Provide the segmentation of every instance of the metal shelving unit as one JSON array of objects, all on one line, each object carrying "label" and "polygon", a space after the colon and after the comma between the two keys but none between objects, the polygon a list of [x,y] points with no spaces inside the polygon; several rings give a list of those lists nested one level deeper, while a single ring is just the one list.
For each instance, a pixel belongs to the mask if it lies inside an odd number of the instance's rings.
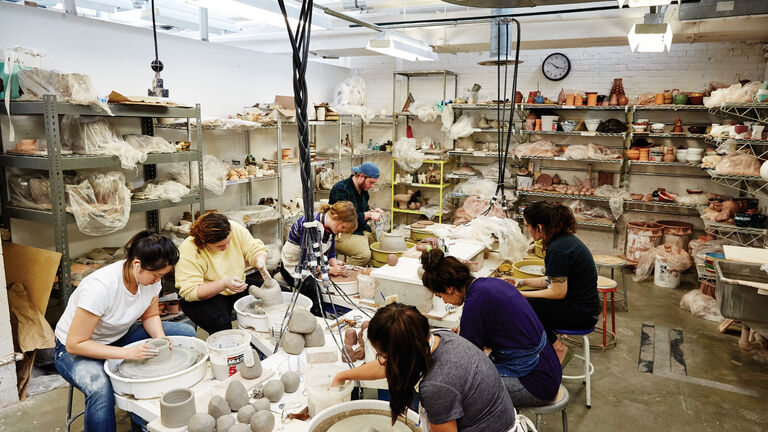
[{"label": "metal shelving unit", "polygon": [[767,194],[766,189],[768,185],[768,181],[758,176],[747,176],[718,174],[713,168],[705,171],[711,176],[713,182],[735,189],[748,194],[755,195],[762,192],[763,196]]},{"label": "metal shelving unit", "polygon": [[[448,82],[449,77],[452,77],[454,81],[454,99],[457,95],[458,89],[458,74],[448,70],[427,70],[423,71],[397,71],[393,72],[393,90],[392,97],[393,121],[392,125],[393,129],[393,143],[398,139],[398,128],[400,124],[400,118],[404,118],[406,129],[410,124],[411,118],[416,116],[415,114],[398,110],[398,106],[403,107],[398,104],[397,86],[399,77],[404,77],[406,81],[405,97],[407,98],[411,91],[410,83],[412,78],[437,78],[442,77],[442,86],[443,90],[442,99],[444,103],[448,102],[447,96]],[[441,139],[442,148],[445,149],[445,134],[443,133]],[[439,117],[434,121],[439,121]]]},{"label": "metal shelving unit", "polygon": [[768,124],[768,103],[726,103],[709,110],[715,112],[719,111],[720,113],[734,115],[741,117],[747,120],[750,120]]},{"label": "metal shelving unit", "polygon": [[579,110],[602,111],[619,111],[628,112],[632,106],[628,105],[622,106],[618,105],[614,106],[583,106],[566,105],[544,104],[532,104],[522,103],[518,105],[521,110],[539,109],[560,110]]},{"label": "metal shelving unit", "polygon": [[523,196],[542,197],[546,198],[569,199],[585,200],[596,201],[602,201],[606,202],[609,201],[609,197],[605,197],[590,195],[577,195],[556,193],[527,191],[518,190],[516,194]]},{"label": "metal shelving unit", "polygon": [[396,195],[395,190],[398,185],[404,185],[412,187],[431,189],[437,189],[439,197],[439,209],[436,215],[438,218],[438,223],[442,223],[443,205],[444,194],[443,190],[451,185],[445,182],[445,165],[448,161],[440,160],[424,160],[423,164],[431,164],[439,166],[439,173],[441,182],[438,184],[399,182],[395,182],[397,167],[394,157],[392,160],[392,179],[391,190],[390,223],[390,229],[394,228],[394,219],[395,213],[419,215],[425,215],[423,211],[419,210],[399,209],[393,197]]},{"label": "metal shelving unit", "polygon": [[[8,227],[10,218],[21,219],[53,225],[55,249],[62,254],[59,270],[59,284],[62,294],[62,301],[66,302],[73,289],[70,270],[71,261],[67,225],[75,219],[67,213],[63,171],[75,169],[120,168],[118,157],[98,155],[62,155],[59,115],[104,116],[108,114],[98,107],[76,105],[60,102],[52,95],[45,95],[42,101],[30,102],[12,102],[9,109],[12,115],[34,115],[43,117],[48,151],[47,156],[34,156],[0,153],[0,198],[2,202],[3,218]],[[192,108],[178,107],[109,104],[114,117],[140,118],[141,132],[146,135],[154,135],[154,118],[187,118],[187,140],[194,143],[195,150],[170,154],[150,154],[143,165],[145,181],[156,178],[156,163],[189,162],[196,161],[201,168],[203,147],[199,104]],[[51,190],[52,210],[36,210],[9,205],[6,174],[6,167],[47,171]],[[197,170],[199,189],[175,202],[168,200],[151,200],[131,201],[131,213],[146,212],[148,227],[159,232],[158,209],[171,207],[198,204],[200,212],[204,211],[203,180],[203,168]],[[8,114],[4,106],[0,110],[0,114]]]}]

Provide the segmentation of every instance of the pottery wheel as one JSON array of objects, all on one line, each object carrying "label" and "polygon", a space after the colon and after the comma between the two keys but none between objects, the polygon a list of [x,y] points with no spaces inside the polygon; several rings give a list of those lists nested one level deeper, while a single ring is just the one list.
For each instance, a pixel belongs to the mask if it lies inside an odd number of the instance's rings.
[{"label": "pottery wheel", "polygon": [[401,422],[398,422],[392,427],[390,418],[387,416],[372,414],[363,414],[344,419],[338,422],[329,428],[326,432],[356,432],[365,431],[373,429],[379,432],[411,432],[411,429]]},{"label": "pottery wheel", "polygon": [[337,283],[342,283],[355,282],[358,280],[357,276],[358,272],[355,270],[348,269],[346,276],[338,275],[330,276],[331,280]]},{"label": "pottery wheel", "polygon": [[244,312],[255,315],[266,315],[266,313],[260,304],[262,302],[258,301],[253,301],[245,306],[244,311]]},{"label": "pottery wheel", "polygon": [[195,364],[200,359],[200,353],[191,348],[185,347],[174,347],[170,352],[170,357],[165,361],[137,360],[125,360],[119,364],[115,372],[119,375],[126,378],[139,379],[154,378],[169,375],[188,368]]}]

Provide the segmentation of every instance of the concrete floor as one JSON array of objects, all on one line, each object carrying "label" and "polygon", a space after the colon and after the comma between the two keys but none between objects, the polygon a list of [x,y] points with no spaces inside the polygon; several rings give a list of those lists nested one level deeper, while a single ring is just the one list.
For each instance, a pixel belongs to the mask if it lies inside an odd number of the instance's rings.
[{"label": "concrete floor", "polygon": [[[726,431],[755,432],[768,430],[768,356],[766,351],[743,352],[737,347],[738,333],[733,331],[723,334],[718,333],[718,323],[696,318],[679,307],[680,297],[694,287],[693,279],[684,282],[684,288],[674,290],[655,287],[649,282],[634,285],[628,276],[631,310],[617,312],[618,345],[606,350],[592,349],[592,360],[597,370],[592,377],[592,409],[586,410],[584,385],[575,381],[564,384],[572,395],[568,410],[569,426],[572,431],[605,431],[646,432],[652,430],[691,431]],[[63,430],[66,402],[66,388],[61,388],[35,397],[0,412],[0,431],[29,432]],[[641,327],[644,323],[656,326],[657,342],[664,329],[678,329],[683,331],[682,349],[687,375],[673,373],[662,376],[663,360],[669,361],[669,355],[657,343],[655,363],[655,374],[638,372]],[[543,415],[542,431],[560,431],[560,414]],[[130,431],[128,415],[118,410],[118,431]],[[82,410],[82,395],[76,391],[74,411]],[[565,372],[573,372],[578,366],[575,359]],[[82,421],[77,421],[72,430],[82,430]],[[597,342],[600,334],[594,333],[592,342]]]}]

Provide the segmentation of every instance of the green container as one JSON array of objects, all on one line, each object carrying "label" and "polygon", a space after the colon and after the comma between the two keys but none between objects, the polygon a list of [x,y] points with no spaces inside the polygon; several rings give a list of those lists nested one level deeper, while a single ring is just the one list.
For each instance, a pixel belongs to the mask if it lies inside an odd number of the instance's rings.
[{"label": "green container", "polygon": [[14,66],[10,75],[5,73],[5,66],[4,62],[0,62],[0,99],[5,99],[5,93],[9,86],[9,80],[10,82],[10,99],[16,99],[20,97],[20,93],[18,77],[18,71],[21,70],[21,67],[17,65]]}]

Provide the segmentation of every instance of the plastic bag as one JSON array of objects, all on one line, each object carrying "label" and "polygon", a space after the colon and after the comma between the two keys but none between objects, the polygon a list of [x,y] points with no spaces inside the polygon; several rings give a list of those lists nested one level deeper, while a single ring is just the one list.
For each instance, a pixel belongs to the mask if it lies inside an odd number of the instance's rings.
[{"label": "plastic bag", "polygon": [[761,84],[760,82],[751,82],[744,85],[737,83],[727,88],[719,89],[712,91],[709,99],[707,100],[706,107],[710,108],[718,106],[724,103],[749,103],[760,88]]},{"label": "plastic bag", "polygon": [[113,233],[125,227],[129,219],[131,206],[131,193],[125,185],[125,179],[123,173],[114,171],[106,173],[96,173],[89,175],[80,175],[81,180],[78,184],[65,186],[70,206],[78,227],[81,232],[88,235],[98,236]]},{"label": "plastic bag", "polygon": [[453,223],[457,225],[466,223],[476,218],[487,211],[490,208],[490,210],[487,215],[499,218],[506,218],[505,214],[499,202],[494,203],[493,207],[490,206],[490,198],[486,198],[476,195],[472,195],[465,200],[461,208],[456,211],[456,216]]},{"label": "plastic bag", "polygon": [[586,145],[571,145],[567,147],[563,155],[568,158],[576,160],[584,159],[605,160],[620,159],[621,155],[613,150],[597,144],[589,143]]},{"label": "plastic bag", "polygon": [[424,103],[417,101],[411,104],[409,108],[409,112],[416,114],[421,121],[426,122],[431,122],[435,120],[440,113],[435,104],[431,103]]},{"label": "plastic bag", "polygon": [[583,219],[589,220],[596,219],[611,219],[611,213],[603,207],[593,206],[582,200],[570,200],[563,203],[570,208],[574,215]]},{"label": "plastic bag", "polygon": [[520,144],[514,149],[514,154],[519,157],[533,156],[538,157],[554,157],[557,152],[557,147],[549,140],[544,139],[530,143]]},{"label": "plastic bag", "polygon": [[366,106],[367,98],[367,91],[365,81],[359,76],[347,78],[336,87],[332,101],[330,106],[339,114],[350,114],[359,115],[366,125],[375,115],[374,111]]},{"label": "plastic bag", "polygon": [[133,195],[138,199],[168,199],[172,202],[179,202],[183,196],[190,194],[190,189],[177,181],[169,180],[163,181],[155,181],[149,182],[138,192]]},{"label": "plastic bag", "polygon": [[678,195],[675,199],[675,201],[681,204],[688,205],[705,206],[709,203],[707,195],[703,194],[689,194],[687,193],[682,195]]},{"label": "plastic bag", "polygon": [[113,128],[104,117],[83,117],[66,115],[62,120],[62,146],[66,146],[76,153],[87,154],[107,154],[119,157],[123,169],[135,169],[137,164],[146,160],[146,153],[136,149],[119,139]]},{"label": "plastic bag", "polygon": [[278,217],[278,213],[276,209],[270,206],[262,205],[249,205],[233,210],[221,212],[231,220],[239,223],[244,226],[260,223],[277,219]]},{"label": "plastic bag", "polygon": [[126,135],[124,137],[126,142],[136,149],[144,153],[174,153],[176,150],[175,146],[161,137],[142,135]]},{"label": "plastic bag", "polygon": [[476,178],[472,178],[456,186],[453,192],[469,195],[475,195],[488,200],[495,195],[497,187],[497,182],[492,180]]},{"label": "plastic bag", "polygon": [[49,179],[38,175],[31,176],[27,175],[11,176],[8,179],[9,194],[10,202],[15,205],[28,208],[45,209],[51,209],[52,205],[50,198],[50,183]]},{"label": "plastic bag", "polygon": [[715,169],[716,173],[726,175],[749,176],[760,176],[760,171],[761,163],[755,156],[740,152],[735,152],[725,156],[717,165]]},{"label": "plastic bag", "polygon": [[[515,220],[487,215],[477,217],[469,223],[457,227],[451,230],[450,238],[463,238],[482,242],[487,248],[492,248],[497,240],[499,245],[498,251],[501,256],[510,261],[519,261],[526,255],[529,242],[522,232],[519,224]],[[445,235],[448,230],[440,231],[440,236]]]},{"label": "plastic bag", "polygon": [[690,311],[694,316],[708,320],[717,322],[721,322],[725,319],[721,314],[718,307],[717,300],[703,293],[698,288],[690,291],[681,298],[680,303],[680,307],[684,310]]},{"label": "plastic bag", "polygon": [[18,74],[19,86],[23,93],[21,100],[41,100],[45,94],[55,95],[59,101],[67,102],[80,105],[98,105],[110,115],[113,115],[105,100],[98,97],[88,75],[77,73],[62,73],[54,71],[39,69],[32,69],[28,70],[20,70]]},{"label": "plastic bag", "polygon": [[647,279],[653,271],[656,259],[663,259],[671,270],[679,271],[683,271],[687,269],[691,266],[691,262],[690,255],[685,251],[673,245],[663,244],[645,252],[640,258],[633,280],[637,282]]},{"label": "plastic bag", "polygon": [[615,187],[611,185],[603,185],[596,188],[594,192],[595,196],[607,197],[612,198],[612,197],[626,199],[630,199],[630,193],[626,189]]},{"label": "plastic bag", "polygon": [[454,115],[453,106],[450,104],[445,105],[442,111],[441,116],[442,125],[441,129],[444,133],[450,131],[452,126],[454,122]]},{"label": "plastic bag", "polygon": [[393,157],[394,157],[400,167],[407,172],[410,173],[414,172],[421,167],[426,157],[425,153],[416,149],[416,141],[414,138],[400,137],[395,143],[392,148]]},{"label": "plastic bag", "polygon": [[[203,157],[203,165],[204,187],[217,195],[221,195],[226,188],[227,183],[227,175],[229,171],[229,164],[219,160],[214,156],[206,153]],[[197,161],[191,162],[191,169],[193,178],[190,184],[190,168],[187,162],[181,162],[168,164],[164,164],[164,168],[167,170],[162,176],[163,179],[175,180],[182,184],[191,188],[198,188],[198,178]]]},{"label": "plastic bag", "polygon": [[465,113],[451,126],[448,136],[452,140],[465,137],[472,135],[473,131],[472,123],[472,119],[471,114]]},{"label": "plastic bag", "polygon": [[[481,168],[481,174],[486,178],[495,179],[499,179],[499,170],[498,163],[492,163]],[[511,179],[512,175],[512,170],[508,165],[506,169],[504,175],[505,179]]]},{"label": "plastic bag", "polygon": [[705,265],[706,253],[723,253],[723,244],[728,244],[728,242],[724,240],[718,239],[706,240],[694,239],[689,242],[689,253],[693,258],[695,265]]}]

